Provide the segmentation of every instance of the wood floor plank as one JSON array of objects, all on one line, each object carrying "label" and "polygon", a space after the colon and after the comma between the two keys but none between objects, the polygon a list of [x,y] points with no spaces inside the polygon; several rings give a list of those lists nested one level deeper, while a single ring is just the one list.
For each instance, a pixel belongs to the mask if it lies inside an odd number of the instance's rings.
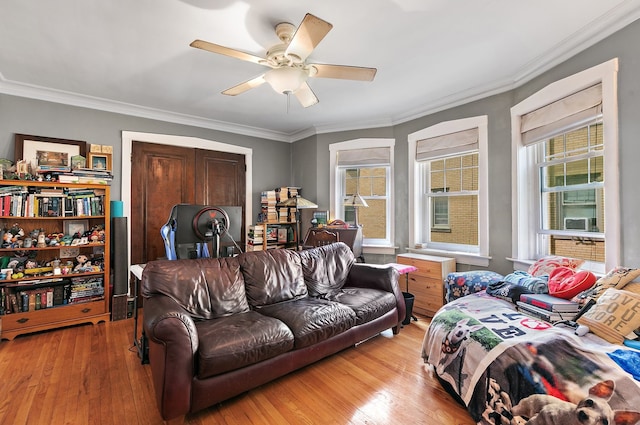
[{"label": "wood floor plank", "polygon": [[[424,365],[420,357],[420,347],[429,321],[421,317],[396,335],[388,331],[357,346],[343,351],[213,407],[187,416],[185,423],[189,425],[339,424],[362,425],[384,425],[394,423],[472,425],[472,421],[465,409],[454,401],[442,388],[430,368]],[[0,381],[3,387],[0,402],[0,425],[92,424],[97,425],[124,424],[159,425],[163,423],[156,406],[149,365],[142,365],[133,346],[133,318],[116,322],[82,325],[17,337],[12,341],[0,341]]]}]

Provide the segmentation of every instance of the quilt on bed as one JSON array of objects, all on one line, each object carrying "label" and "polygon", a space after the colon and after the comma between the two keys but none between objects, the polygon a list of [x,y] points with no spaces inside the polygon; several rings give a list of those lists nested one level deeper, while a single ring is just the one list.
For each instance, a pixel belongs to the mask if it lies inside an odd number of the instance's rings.
[{"label": "quilt on bed", "polygon": [[591,334],[582,337],[576,336],[571,328],[551,325],[519,313],[512,304],[481,292],[450,302],[435,314],[424,338],[422,352],[423,359],[433,366],[437,374],[459,397],[477,424],[610,424],[640,424],[640,384],[633,376],[640,377],[640,352],[621,346],[611,344]]}]

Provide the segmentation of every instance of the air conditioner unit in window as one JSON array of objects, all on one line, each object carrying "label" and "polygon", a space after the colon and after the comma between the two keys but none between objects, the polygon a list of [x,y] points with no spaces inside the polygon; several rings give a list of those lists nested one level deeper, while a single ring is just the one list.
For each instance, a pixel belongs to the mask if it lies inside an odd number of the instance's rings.
[{"label": "air conditioner unit in window", "polygon": [[591,231],[591,227],[592,219],[585,217],[564,217],[564,230],[568,230]]}]

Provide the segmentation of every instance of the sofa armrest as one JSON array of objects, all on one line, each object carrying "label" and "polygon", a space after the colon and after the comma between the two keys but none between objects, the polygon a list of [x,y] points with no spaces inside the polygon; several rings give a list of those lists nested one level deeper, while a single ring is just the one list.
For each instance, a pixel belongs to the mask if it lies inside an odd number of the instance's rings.
[{"label": "sofa armrest", "polygon": [[144,299],[143,314],[145,336],[149,339],[149,356],[157,402],[163,419],[168,420],[188,413],[191,405],[191,387],[193,378],[195,374],[195,354],[198,350],[199,342],[198,336],[194,321],[182,307],[170,297],[158,295]]},{"label": "sofa armrest", "polygon": [[344,286],[349,287],[370,288],[383,290],[393,293],[396,298],[396,305],[398,313],[398,319],[400,323],[405,319],[406,308],[404,298],[399,285],[399,273],[392,267],[385,267],[377,265],[373,265],[364,263],[354,263],[351,268]]}]

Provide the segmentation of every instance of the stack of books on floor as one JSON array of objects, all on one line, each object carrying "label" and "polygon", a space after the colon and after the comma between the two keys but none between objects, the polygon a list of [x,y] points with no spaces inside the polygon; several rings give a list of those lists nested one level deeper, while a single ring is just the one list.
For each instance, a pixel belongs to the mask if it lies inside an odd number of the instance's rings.
[{"label": "stack of books on floor", "polygon": [[580,305],[572,301],[552,296],[548,294],[522,294],[517,304],[519,311],[527,315],[549,322],[555,322],[563,320],[572,320],[576,315],[580,309]]},{"label": "stack of books on floor", "polygon": [[247,246],[246,251],[259,251],[263,250],[263,244],[264,238],[263,240],[264,235],[263,233],[264,227],[260,225],[256,226],[249,226],[248,237],[247,242]]}]

